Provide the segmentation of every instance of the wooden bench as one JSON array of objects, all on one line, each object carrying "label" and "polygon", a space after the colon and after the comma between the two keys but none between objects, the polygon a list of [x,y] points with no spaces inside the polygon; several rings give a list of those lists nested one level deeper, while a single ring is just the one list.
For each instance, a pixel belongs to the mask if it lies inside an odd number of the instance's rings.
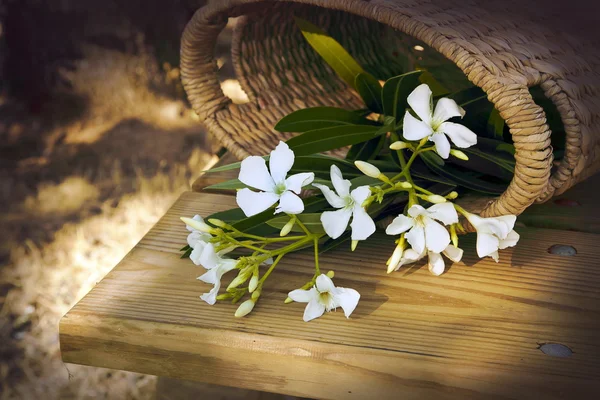
[{"label": "wooden bench", "polygon": [[[195,279],[203,270],[179,255],[187,234],[179,216],[204,215],[235,206],[232,195],[186,192],[130,253],[60,321],[60,340],[64,362],[133,371],[167,377],[312,398],[335,399],[428,399],[589,398],[592,393],[600,394],[600,250],[598,223],[599,197],[589,198],[600,176],[574,189],[581,198],[565,197],[582,205],[549,204],[533,208],[522,220],[530,222],[534,227],[518,228],[522,238],[518,247],[502,251],[500,263],[475,258],[474,235],[460,239],[465,251],[464,261],[453,265],[442,277],[435,277],[419,264],[387,276],[385,263],[393,248],[393,239],[379,232],[352,253],[339,249],[323,254],[320,268],[335,270],[338,285],[357,289],[362,295],[359,305],[349,321],[338,311],[308,323],[302,322],[303,304],[283,304],[288,291],[302,285],[313,271],[311,250],[286,257],[278,267],[277,278],[269,280],[259,303],[248,317],[237,319],[232,316],[238,306],[223,302],[211,307],[198,298],[209,287]],[[549,343],[563,344],[574,352],[568,357],[547,356],[539,347]],[[578,253],[572,257],[553,254],[548,249],[555,244],[572,245]],[[559,229],[535,228],[538,221],[560,221]],[[197,182],[195,189],[207,183]]]}]

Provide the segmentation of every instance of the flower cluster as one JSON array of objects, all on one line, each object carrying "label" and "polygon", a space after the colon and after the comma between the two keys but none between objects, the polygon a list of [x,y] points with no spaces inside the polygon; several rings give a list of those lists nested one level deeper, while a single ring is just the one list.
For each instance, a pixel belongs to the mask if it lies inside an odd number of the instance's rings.
[{"label": "flower cluster", "polygon": [[[410,170],[416,158],[431,151],[446,159],[451,154],[464,160],[469,158],[459,150],[452,149],[450,142],[463,150],[477,143],[477,136],[466,127],[449,119],[464,117],[465,111],[451,98],[440,98],[432,111],[432,91],[423,83],[414,89],[406,99],[410,109],[405,112],[402,124],[402,135],[387,146],[397,156],[401,169],[395,174],[383,174],[375,164],[356,159],[354,166],[364,174],[360,186],[345,178],[335,161],[329,166],[329,181],[323,178],[316,182],[314,172],[301,172],[289,175],[295,164],[294,151],[285,142],[280,142],[268,157],[268,166],[264,157],[250,156],[240,163],[239,181],[246,186],[237,191],[236,202],[246,217],[265,215],[264,222],[280,229],[278,237],[257,235],[218,219],[182,218],[190,232],[187,239],[192,262],[207,269],[198,279],[214,286],[200,298],[212,305],[218,300],[231,299],[234,303],[247,296],[235,313],[238,318],[250,313],[261,295],[264,283],[285,255],[312,245],[314,249],[315,274],[304,286],[289,292],[286,302],[307,303],[303,318],[307,322],[341,306],[347,318],[357,307],[360,295],[355,289],[336,287],[333,282],[334,272],[321,273],[319,263],[319,246],[322,242],[350,239],[352,251],[376,232],[375,219],[386,215],[386,202],[401,193],[406,199],[404,209],[385,229],[386,234],[394,236],[396,246],[387,263],[387,273],[426,258],[429,270],[435,276],[445,272],[444,256],[453,262],[460,262],[464,252],[458,245],[458,233],[464,232],[463,222],[467,221],[477,232],[477,253],[479,257],[490,257],[497,262],[499,258],[498,250],[516,245],[519,235],[513,230],[516,219],[514,215],[486,218],[470,213],[454,202],[459,194],[455,191],[438,194],[413,179]],[[300,195],[306,195],[323,199],[317,213],[304,214],[306,204]],[[222,276],[231,271],[238,271],[224,293],[220,294]],[[245,254],[229,257],[234,250],[244,250]],[[320,229],[314,228],[315,221],[320,221]]]}]

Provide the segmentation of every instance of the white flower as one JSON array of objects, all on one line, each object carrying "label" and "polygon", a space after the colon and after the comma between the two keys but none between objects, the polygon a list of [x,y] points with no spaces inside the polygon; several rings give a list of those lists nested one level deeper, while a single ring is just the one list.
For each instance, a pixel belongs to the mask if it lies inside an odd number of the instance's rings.
[{"label": "white flower", "polygon": [[408,96],[407,100],[412,109],[421,120],[413,117],[409,111],[406,111],[403,122],[403,133],[405,139],[412,140],[420,140],[427,137],[431,141],[435,143],[436,152],[444,159],[448,158],[450,151],[450,144],[446,136],[447,135],[458,148],[467,148],[476,144],[477,140],[476,134],[466,127],[462,125],[446,121],[453,117],[463,117],[465,112],[454,100],[447,98],[443,98],[439,99],[433,112],[432,111],[432,92],[428,85],[422,83]]},{"label": "white flower", "polygon": [[317,277],[315,286],[309,290],[297,289],[292,291],[287,295],[294,301],[308,303],[302,319],[306,322],[319,317],[326,311],[328,312],[341,306],[347,319],[356,307],[360,298],[360,294],[356,290],[338,287],[335,286],[330,278],[325,273]]},{"label": "white flower", "polygon": [[426,209],[419,205],[413,205],[408,211],[409,217],[404,215],[400,215],[393,220],[386,230],[387,235],[396,235],[408,231],[405,236],[406,239],[418,254],[424,253],[426,249],[435,253],[440,253],[447,247],[450,242],[450,236],[446,228],[435,220],[440,221],[446,225],[450,225],[458,222],[458,216],[452,203],[446,201],[445,203],[435,204]]},{"label": "white flower", "polygon": [[350,191],[351,182],[344,179],[340,170],[337,166],[332,165],[330,169],[331,180],[336,192],[332,191],[329,187],[319,184],[312,185],[320,189],[330,205],[339,210],[333,211],[326,211],[322,213],[320,219],[326,233],[333,239],[339,238],[346,229],[351,217],[352,240],[365,240],[376,231],[375,223],[361,205],[370,195],[370,190],[368,186],[361,186]]},{"label": "white flower", "polygon": [[[198,243],[205,243],[209,241],[212,237],[209,233],[203,232],[196,229],[186,224],[186,228],[190,233],[187,238],[187,242],[190,247],[194,250]],[[203,218],[199,215],[196,215],[191,219],[200,223],[204,224]]]},{"label": "white flower", "polygon": [[[421,253],[417,253],[414,249],[410,248],[405,250],[400,260],[393,270],[398,270],[401,266],[417,262],[427,255],[428,257],[428,268],[431,273],[437,276],[441,275],[445,269],[445,263],[440,253],[429,251],[424,251]],[[441,252],[453,262],[459,262],[462,258],[463,250],[450,244]]]},{"label": "white flower", "polygon": [[255,192],[247,188],[237,191],[236,201],[247,217],[255,215],[267,209],[279,201],[275,213],[284,212],[290,214],[300,214],[304,209],[304,204],[298,195],[302,187],[311,183],[314,179],[314,173],[299,173],[286,178],[287,174],[293,166],[295,157],[293,152],[286,143],[280,142],[270,155],[268,171],[264,158],[256,156],[250,156],[243,160],[240,167],[239,180],[249,186],[261,190],[260,192]]},{"label": "white flower", "polygon": [[200,296],[201,299],[211,305],[215,304],[217,296],[221,286],[221,278],[225,273],[235,269],[238,260],[223,258],[215,252],[215,249],[212,243],[208,243],[203,246],[204,248],[200,256],[200,264],[209,271],[197,278],[198,279],[206,283],[213,284],[214,286],[209,292]]},{"label": "white flower", "polygon": [[499,260],[498,250],[508,248],[516,245],[520,237],[518,233],[513,230],[514,225],[516,221],[516,216],[512,215],[508,215],[490,218],[483,218],[473,214],[466,214],[467,219],[477,231],[477,253],[480,258],[491,256],[497,263]]}]

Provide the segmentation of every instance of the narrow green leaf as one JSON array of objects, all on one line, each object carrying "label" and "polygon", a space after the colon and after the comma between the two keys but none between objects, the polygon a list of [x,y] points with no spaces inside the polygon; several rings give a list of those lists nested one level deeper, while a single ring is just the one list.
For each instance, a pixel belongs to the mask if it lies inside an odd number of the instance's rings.
[{"label": "narrow green leaf", "polygon": [[205,219],[219,219],[227,223],[231,224],[242,220],[246,218],[245,214],[243,212],[240,208],[234,208],[229,210],[213,213]]},{"label": "narrow green leaf", "polygon": [[332,68],[349,86],[355,88],[355,78],[359,73],[364,73],[363,69],[345,49],[339,43],[320,28],[305,20],[295,17],[295,21],[297,25],[301,30],[304,37],[312,47]]},{"label": "narrow green leaf", "polygon": [[[321,213],[304,213],[296,215],[299,219],[311,233],[321,234],[325,233],[325,232],[320,220]],[[290,221],[290,217],[286,215],[282,215],[267,221],[268,225],[277,229],[280,230]],[[296,223],[292,229],[292,232],[303,232],[302,228]]]},{"label": "narrow green leaf", "polygon": [[313,107],[311,108],[301,109],[285,116],[275,125],[274,129],[280,132],[296,132],[300,133],[312,130],[343,125],[376,125],[376,122],[367,119],[355,112],[335,107]]},{"label": "narrow green leaf", "polygon": [[488,121],[487,128],[488,134],[492,137],[498,140],[503,141],[503,135],[505,123],[498,110],[495,107],[490,114]]},{"label": "narrow green leaf", "polygon": [[382,95],[383,111],[385,115],[393,117],[395,123],[401,120],[407,107],[408,107],[407,100],[408,95],[419,85],[419,78],[422,72],[423,71],[414,71],[409,73],[401,75],[388,79],[385,83],[382,90]]},{"label": "narrow green leaf", "polygon": [[213,190],[235,190],[245,188],[248,186],[244,184],[236,178],[236,179],[229,180],[215,184],[207,186],[203,189],[208,191]]},{"label": "narrow green leaf", "polygon": [[186,251],[191,248],[190,247],[189,245],[188,245],[185,246],[180,249],[180,251]]},{"label": "narrow green leaf", "polygon": [[346,177],[358,176],[362,174],[359,171],[354,165],[353,163],[342,159],[320,154],[316,154],[308,156],[297,156],[290,172],[290,174],[304,172],[313,172],[317,175],[328,177],[330,176],[330,169],[332,164],[335,164]]},{"label": "narrow green leaf", "polygon": [[382,95],[382,88],[378,80],[371,75],[366,73],[359,73],[355,79],[355,87],[367,107],[372,111],[379,114],[383,113],[383,106],[381,101]]},{"label": "narrow green leaf", "polygon": [[368,141],[356,144],[351,147],[345,159],[352,160],[368,160],[374,157],[379,153],[382,148],[385,141],[385,136],[381,136]]},{"label": "narrow green leaf", "polygon": [[428,71],[424,71],[420,76],[420,82],[428,85],[432,91],[433,97],[437,97],[445,95],[451,92],[443,85]]},{"label": "narrow green leaf", "polygon": [[515,149],[514,145],[506,143],[500,143],[502,144],[498,144],[495,149],[498,151],[500,151],[508,153],[514,156],[515,152],[516,152]]},{"label": "narrow green leaf", "polygon": [[186,258],[190,258],[189,257],[191,254],[193,250],[191,247],[185,251],[181,256],[180,258],[182,259]]},{"label": "narrow green leaf", "polygon": [[369,140],[383,133],[377,133],[380,128],[379,126],[365,125],[355,125],[351,126],[339,126],[314,130],[303,133],[288,140],[287,143],[292,150],[299,156],[319,153],[351,145]]},{"label": "narrow green leaf", "polygon": [[473,155],[481,158],[488,161],[501,167],[512,174],[514,174],[515,163],[514,160],[507,160],[506,158],[500,157],[491,153],[484,152],[477,148],[473,147],[470,148],[462,149],[462,151],[469,155]]},{"label": "narrow green leaf", "polygon": [[486,194],[494,195],[498,195],[504,192],[506,188],[506,185],[497,184],[480,179],[473,173],[469,173],[461,171],[449,165],[446,165],[442,167],[434,160],[434,156],[431,152],[421,153],[420,156],[424,162],[433,172],[451,180],[457,184],[463,187]]}]

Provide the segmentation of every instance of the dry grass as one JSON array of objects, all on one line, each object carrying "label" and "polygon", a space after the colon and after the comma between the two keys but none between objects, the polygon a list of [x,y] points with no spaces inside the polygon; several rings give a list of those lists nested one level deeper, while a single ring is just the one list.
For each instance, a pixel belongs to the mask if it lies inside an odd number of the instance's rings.
[{"label": "dry grass", "polygon": [[[11,268],[3,268],[0,283],[11,286],[0,312],[1,329],[12,338],[0,344],[0,353],[4,354],[0,367],[0,380],[1,384],[13,383],[2,388],[0,399],[67,398],[88,399],[105,398],[151,398],[154,392],[155,378],[136,374],[75,366],[65,367],[61,361],[58,339],[58,321],[69,309],[114,267],[164,213],[181,192],[189,188],[189,175],[186,167],[179,167],[169,174],[159,174],[150,179],[140,178],[136,192],[122,197],[116,208],[108,201],[101,205],[102,212],[79,223],[69,223],[57,232],[53,242],[43,247],[35,246],[29,242],[11,251]],[[76,197],[78,193],[85,197],[86,190],[70,192]],[[69,178],[69,182],[82,182],[80,178]],[[86,184],[78,183],[75,188],[87,188]]]}]

